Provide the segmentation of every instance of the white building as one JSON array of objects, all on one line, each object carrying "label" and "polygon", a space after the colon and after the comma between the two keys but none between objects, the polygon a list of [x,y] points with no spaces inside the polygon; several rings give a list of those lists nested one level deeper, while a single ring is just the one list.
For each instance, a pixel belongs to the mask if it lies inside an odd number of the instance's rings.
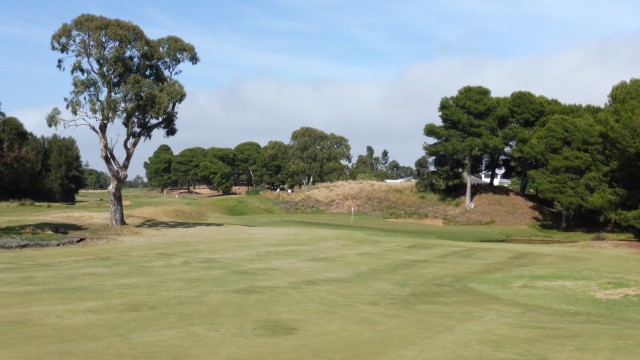
[{"label": "white building", "polygon": [[[501,176],[504,171],[500,172],[496,172],[496,176],[493,181],[493,185],[509,186],[511,183],[511,179],[502,179]],[[487,172],[483,172],[482,174],[481,172],[481,181],[485,183],[490,183],[491,178],[490,177],[491,174]]]}]

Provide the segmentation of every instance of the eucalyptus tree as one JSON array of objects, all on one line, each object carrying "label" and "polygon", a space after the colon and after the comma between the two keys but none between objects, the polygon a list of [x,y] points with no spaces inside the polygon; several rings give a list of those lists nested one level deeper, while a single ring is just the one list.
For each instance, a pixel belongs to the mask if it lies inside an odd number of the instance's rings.
[{"label": "eucalyptus tree", "polygon": [[[141,140],[148,140],[156,130],[162,131],[166,137],[175,135],[177,131],[178,105],[184,101],[186,93],[182,85],[174,78],[181,72],[180,65],[186,62],[196,65],[199,59],[194,47],[176,36],[169,36],[153,40],[147,37],[141,28],[131,22],[88,14],[83,14],[64,24],[51,36],[51,48],[62,55],[57,64],[58,69],[64,71],[69,60],[72,79],[72,89],[65,101],[70,117],[63,117],[61,111],[55,107],[46,119],[51,127],[61,123],[65,126],[86,126],[97,135],[101,156],[111,178],[110,191],[110,222],[112,226],[120,226],[125,224],[122,202],[122,188],[128,176],[127,172],[136,148]],[[121,139],[122,147],[120,154],[114,148]]]},{"label": "eucalyptus tree", "polygon": [[344,162],[351,162],[350,146],[346,138],[332,133],[328,134],[323,131],[309,127],[302,127],[292,133],[289,147],[290,161],[289,168],[292,174],[297,177],[302,185],[313,185],[314,181],[320,182],[337,180],[345,177],[348,169]]}]

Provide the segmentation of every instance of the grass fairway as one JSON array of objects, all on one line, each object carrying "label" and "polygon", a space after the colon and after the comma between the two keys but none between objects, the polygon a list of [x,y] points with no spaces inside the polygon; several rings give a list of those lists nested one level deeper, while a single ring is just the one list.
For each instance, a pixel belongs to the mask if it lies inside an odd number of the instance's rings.
[{"label": "grass fairway", "polygon": [[[276,212],[258,199],[240,198],[254,208],[238,216],[225,215],[229,199],[173,199],[169,206],[162,199],[148,200],[135,193],[127,214],[132,225],[123,233],[111,233],[107,244],[58,248],[0,251],[0,357],[8,359],[398,359],[549,359],[625,359],[640,358],[640,253],[631,250],[587,249],[571,245],[532,245],[452,241],[457,240],[496,240],[517,233],[538,231],[530,228],[462,227],[393,223],[370,217],[359,217],[352,226],[347,215],[287,215]],[[109,231],[92,224],[91,214],[100,214],[97,195],[88,196],[74,208],[39,208],[12,216],[14,209],[0,211],[10,224],[63,221],[81,225],[82,229]]]}]

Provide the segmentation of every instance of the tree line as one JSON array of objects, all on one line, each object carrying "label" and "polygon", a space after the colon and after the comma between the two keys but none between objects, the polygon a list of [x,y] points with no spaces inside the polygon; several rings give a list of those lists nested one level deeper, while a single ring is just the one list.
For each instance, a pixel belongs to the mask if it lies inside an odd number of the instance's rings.
[{"label": "tree line", "polygon": [[74,202],[77,194],[83,183],[83,172],[80,153],[75,140],[71,137],[61,137],[56,134],[49,137],[38,137],[26,130],[24,126],[19,120],[0,111],[0,199],[28,199],[57,202]]},{"label": "tree line", "polygon": [[384,149],[380,155],[376,155],[373,147],[368,146],[365,154],[358,156],[356,161],[352,163],[351,148],[347,138],[310,127],[302,127],[292,133],[289,143],[278,141],[270,141],[264,147],[253,141],[241,143],[233,148],[212,147],[207,149],[200,147],[187,148],[175,155],[167,144],[160,145],[144,165],[149,186],[163,189],[182,185],[188,188],[197,184],[202,184],[226,194],[231,193],[233,185],[243,185],[273,189],[311,185],[315,183],[351,179],[383,179],[393,177],[407,177],[413,175],[413,168],[400,165],[397,161],[389,159],[389,152]]},{"label": "tree line", "polygon": [[481,86],[467,86],[460,89],[455,96],[442,98],[439,107],[441,125],[427,124],[423,134],[432,140],[424,145],[425,155],[416,162],[419,188],[443,194],[453,194],[467,186],[467,203],[470,203],[471,174],[488,173],[492,181],[498,170],[503,168],[505,177],[511,177],[520,194],[530,194],[550,203],[562,216],[560,228],[566,228],[575,214],[594,218],[611,228],[621,224],[640,233],[640,79],[621,82],[613,87],[604,106],[564,104],[559,101],[525,91],[517,91],[506,97],[494,97],[489,89]]},{"label": "tree line", "polygon": [[[85,162],[83,166],[83,184],[82,189],[93,190],[107,190],[110,184],[110,176],[106,172],[100,171],[90,167],[89,163]],[[136,175],[133,179],[125,181],[124,186],[126,188],[141,188],[147,185],[146,181],[140,175]]]}]

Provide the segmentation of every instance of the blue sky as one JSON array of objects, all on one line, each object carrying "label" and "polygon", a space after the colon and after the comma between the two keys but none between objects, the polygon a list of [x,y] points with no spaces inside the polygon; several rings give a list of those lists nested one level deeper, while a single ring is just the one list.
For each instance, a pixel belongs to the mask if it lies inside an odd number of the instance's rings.
[{"label": "blue sky", "polygon": [[[410,166],[422,153],[424,124],[438,121],[437,104],[443,96],[451,96],[464,85],[485,85],[497,96],[506,96],[517,90],[526,90],[570,103],[603,105],[613,84],[640,76],[640,2],[619,0],[599,1],[501,1],[441,0],[431,1],[288,0],[266,1],[85,1],[45,2],[28,0],[3,4],[3,19],[0,23],[0,100],[3,112],[19,118],[29,130],[39,135],[50,134],[44,123],[44,116],[54,106],[60,106],[71,88],[69,74],[56,70],[57,54],[50,50],[49,39],[59,26],[84,12],[133,21],[153,38],[174,34],[195,45],[202,61],[196,67],[186,66],[180,78],[189,95],[180,108],[177,136],[167,139],[159,135],[139,146],[131,166],[130,175],[144,175],[142,164],[161,143],[168,143],[176,153],[190,146],[231,147],[245,141],[256,141],[264,146],[270,140],[288,141],[291,133],[302,126],[311,126],[349,138],[353,156],[364,153],[369,144],[379,153],[386,148],[392,158]],[[57,131],[77,139],[85,160],[102,171],[94,133],[82,128]]]}]

